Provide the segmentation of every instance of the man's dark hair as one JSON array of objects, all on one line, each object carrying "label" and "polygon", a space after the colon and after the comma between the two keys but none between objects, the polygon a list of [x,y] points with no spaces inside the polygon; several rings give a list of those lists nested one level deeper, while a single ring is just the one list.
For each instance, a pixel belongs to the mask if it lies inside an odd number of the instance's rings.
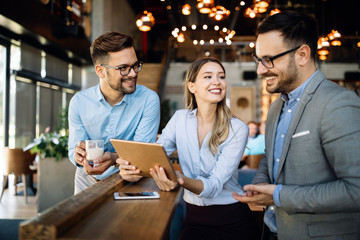
[{"label": "man's dark hair", "polygon": [[93,63],[95,65],[101,62],[102,63],[107,64],[107,63],[109,56],[108,54],[112,52],[117,52],[126,48],[134,47],[133,46],[133,41],[132,37],[129,36],[118,32],[108,32],[96,38],[93,42],[90,47],[90,52]]},{"label": "man's dark hair", "polygon": [[303,44],[305,44],[309,46],[311,50],[311,57],[315,59],[317,49],[318,33],[318,25],[316,20],[313,16],[303,13],[291,11],[286,11],[270,16],[264,19],[259,25],[257,29],[257,35],[266,33],[272,31],[281,31],[285,43],[289,48],[293,48]]}]

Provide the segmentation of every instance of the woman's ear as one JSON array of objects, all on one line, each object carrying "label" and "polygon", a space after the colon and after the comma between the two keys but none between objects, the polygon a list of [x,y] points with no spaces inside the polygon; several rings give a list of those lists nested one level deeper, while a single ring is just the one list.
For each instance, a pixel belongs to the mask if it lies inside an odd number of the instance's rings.
[{"label": "woman's ear", "polygon": [[105,71],[105,67],[99,66],[101,65],[96,65],[95,67],[95,71],[98,77],[102,79],[103,77],[104,79],[106,75]]},{"label": "woman's ear", "polygon": [[188,81],[187,86],[190,92],[194,94],[196,91],[195,87],[193,82],[189,82]]}]

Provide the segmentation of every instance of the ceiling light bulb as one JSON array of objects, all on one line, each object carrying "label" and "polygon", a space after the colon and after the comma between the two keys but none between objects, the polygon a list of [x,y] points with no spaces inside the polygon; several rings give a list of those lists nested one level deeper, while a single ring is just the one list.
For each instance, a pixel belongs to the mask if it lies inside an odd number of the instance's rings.
[{"label": "ceiling light bulb", "polygon": [[209,42],[211,45],[214,44],[214,40],[212,38]]},{"label": "ceiling light bulb", "polygon": [[260,8],[266,8],[270,5],[269,4],[267,1],[261,0],[256,0],[255,7]]},{"label": "ceiling light bulb", "polygon": [[208,27],[205,23],[203,26],[204,31],[205,30],[209,29],[208,28]]},{"label": "ceiling light bulb", "polygon": [[217,6],[212,8],[211,12],[209,13],[209,17],[212,18],[213,18],[217,21],[220,21],[226,18],[230,15],[230,11],[225,8],[225,7],[219,5]]},{"label": "ceiling light bulb", "polygon": [[223,42],[223,38],[219,38],[218,42],[219,40],[219,43],[221,43]]},{"label": "ceiling light bulb", "polygon": [[196,25],[193,24],[191,27],[194,31],[196,29]]},{"label": "ceiling light bulb", "polygon": [[186,4],[182,6],[182,14],[185,15],[190,15],[191,13],[191,6],[188,4]]},{"label": "ceiling light bulb", "polygon": [[329,54],[329,50],[325,49],[320,49],[318,52],[318,53],[320,56],[324,56]]},{"label": "ceiling light bulb", "polygon": [[250,42],[249,45],[250,48],[254,48],[255,47],[255,43],[254,42]]},{"label": "ceiling light bulb", "polygon": [[204,40],[200,40],[200,45],[204,45],[205,41],[204,43]]},{"label": "ceiling light bulb", "polygon": [[145,31],[143,32],[150,31],[153,26],[155,23],[155,19],[152,14],[153,13],[146,11],[141,12],[143,13],[138,14],[136,22],[136,24],[140,31]]},{"label": "ceiling light bulb", "polygon": [[176,38],[178,35],[179,34],[175,31],[172,31],[172,35]]},{"label": "ceiling light bulb", "polygon": [[198,44],[198,41],[197,40],[193,40],[193,44],[196,45]]},{"label": "ceiling light bulb", "polygon": [[197,2],[197,8],[198,8],[200,13],[205,14],[209,14],[211,11],[211,9],[214,5],[214,0],[197,0],[198,4]]},{"label": "ceiling light bulb", "polygon": [[182,29],[181,27],[182,31],[186,31],[187,30],[186,26],[182,26]]},{"label": "ceiling light bulb", "polygon": [[183,33],[180,33],[177,38],[177,41],[181,43],[185,41],[185,37]]},{"label": "ceiling light bulb", "polygon": [[337,39],[336,39],[332,41],[331,44],[333,46],[341,46],[341,41]]},{"label": "ceiling light bulb", "polygon": [[333,34],[335,38],[340,38],[341,36],[341,35],[337,30],[333,30]]},{"label": "ceiling light bulb", "polygon": [[271,10],[269,15],[272,16],[272,15],[282,12],[278,9],[276,8],[272,10]]},{"label": "ceiling light bulb", "polygon": [[218,31],[219,30],[219,26],[217,25],[215,25],[214,28],[215,31]]}]

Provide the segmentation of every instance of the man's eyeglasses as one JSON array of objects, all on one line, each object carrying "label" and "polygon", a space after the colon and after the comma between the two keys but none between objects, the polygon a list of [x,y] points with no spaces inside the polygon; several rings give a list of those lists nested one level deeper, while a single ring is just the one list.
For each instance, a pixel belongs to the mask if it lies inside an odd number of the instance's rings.
[{"label": "man's eyeglasses", "polygon": [[274,67],[273,59],[274,61],[275,59],[285,55],[296,50],[302,46],[298,46],[294,48],[286,51],[274,56],[270,57],[265,57],[261,58],[257,57],[255,53],[252,54],[252,56],[257,63],[259,64],[260,62],[264,65],[263,66],[269,69],[275,68]]},{"label": "man's eyeglasses", "polygon": [[127,76],[130,72],[132,68],[136,73],[137,73],[141,71],[143,63],[142,61],[139,61],[137,62],[131,66],[129,65],[124,65],[117,67],[110,66],[105,64],[100,64],[100,66],[104,66],[105,67],[114,69],[119,70],[121,75],[123,76]]}]

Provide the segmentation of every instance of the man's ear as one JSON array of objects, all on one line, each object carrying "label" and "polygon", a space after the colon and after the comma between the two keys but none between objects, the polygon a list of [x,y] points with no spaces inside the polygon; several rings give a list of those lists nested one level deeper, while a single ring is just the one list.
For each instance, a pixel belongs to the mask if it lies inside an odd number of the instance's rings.
[{"label": "man's ear", "polygon": [[307,45],[303,45],[297,50],[297,54],[296,54],[298,62],[299,65],[302,66],[306,65],[311,59],[311,50],[309,46]]},{"label": "man's ear", "polygon": [[188,81],[187,86],[190,92],[194,94],[196,91],[195,87],[193,82],[189,82]]},{"label": "man's ear", "polygon": [[98,77],[102,79],[103,77],[104,79],[106,75],[105,71],[105,67],[99,66],[101,65],[96,65],[95,67],[95,71]]}]

